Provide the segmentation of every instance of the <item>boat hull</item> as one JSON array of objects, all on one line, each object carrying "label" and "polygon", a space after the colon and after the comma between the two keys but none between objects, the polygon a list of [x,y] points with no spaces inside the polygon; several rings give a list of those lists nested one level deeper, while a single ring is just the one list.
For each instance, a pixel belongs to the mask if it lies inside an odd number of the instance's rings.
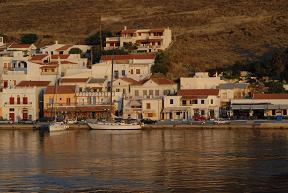
[{"label": "boat hull", "polygon": [[68,129],[69,127],[69,126],[63,123],[53,123],[49,125],[49,130],[50,132],[53,131],[51,132],[56,131],[63,131]]},{"label": "boat hull", "polygon": [[142,125],[138,124],[124,124],[118,123],[120,124],[114,123],[88,123],[89,127],[94,130],[138,130],[142,129]]}]

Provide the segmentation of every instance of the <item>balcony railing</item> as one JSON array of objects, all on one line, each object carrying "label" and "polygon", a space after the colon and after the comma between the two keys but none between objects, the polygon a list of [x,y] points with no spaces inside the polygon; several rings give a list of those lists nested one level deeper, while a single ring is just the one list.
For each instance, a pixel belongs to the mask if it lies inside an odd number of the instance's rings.
[{"label": "balcony railing", "polygon": [[27,106],[32,105],[32,102],[25,103],[21,102],[22,103],[13,102],[15,103],[5,102],[4,105],[9,106],[21,106],[19,105],[24,106],[22,105]]}]

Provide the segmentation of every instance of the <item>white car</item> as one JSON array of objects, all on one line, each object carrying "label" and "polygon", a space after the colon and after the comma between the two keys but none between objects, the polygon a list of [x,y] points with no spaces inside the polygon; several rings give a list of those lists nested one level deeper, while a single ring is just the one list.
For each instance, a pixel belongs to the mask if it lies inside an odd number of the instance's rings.
[{"label": "white car", "polygon": [[218,124],[216,125],[221,124],[228,124],[231,122],[229,120],[217,119],[219,120],[214,120],[214,124]]}]

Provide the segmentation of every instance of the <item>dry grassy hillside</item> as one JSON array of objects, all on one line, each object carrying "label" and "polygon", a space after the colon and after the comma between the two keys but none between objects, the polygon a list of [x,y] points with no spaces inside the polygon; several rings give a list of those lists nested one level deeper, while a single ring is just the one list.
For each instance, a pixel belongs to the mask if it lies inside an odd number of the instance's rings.
[{"label": "dry grassy hillside", "polygon": [[125,25],[132,27],[140,26],[147,27],[156,27],[169,26],[172,28],[175,41],[169,51],[173,65],[171,72],[176,72],[185,75],[191,66],[195,66],[199,69],[204,69],[220,65],[228,65],[236,61],[261,56],[268,48],[275,47],[288,47],[288,0],[24,0],[0,0],[0,32],[4,33],[11,37],[17,37],[21,34],[29,32],[36,33],[41,37],[38,44],[50,43],[56,39],[63,42],[81,43],[90,34],[98,30],[99,24],[99,15],[101,15],[104,29],[116,31],[120,29]]}]

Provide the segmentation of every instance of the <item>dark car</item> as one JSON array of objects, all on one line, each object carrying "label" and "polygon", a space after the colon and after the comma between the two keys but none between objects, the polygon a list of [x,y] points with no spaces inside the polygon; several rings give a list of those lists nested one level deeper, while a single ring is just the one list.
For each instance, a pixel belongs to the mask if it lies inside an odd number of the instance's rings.
[{"label": "dark car", "polygon": [[155,124],[157,121],[149,119],[142,119],[141,122],[145,124]]}]

